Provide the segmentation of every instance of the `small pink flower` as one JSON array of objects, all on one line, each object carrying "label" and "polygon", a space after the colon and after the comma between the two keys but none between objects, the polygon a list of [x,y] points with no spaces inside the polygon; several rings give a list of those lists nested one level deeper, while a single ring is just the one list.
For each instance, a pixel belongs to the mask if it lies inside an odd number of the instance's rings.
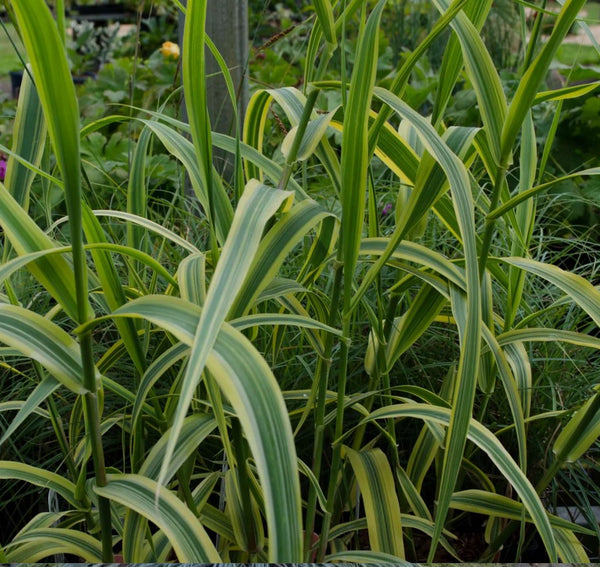
[{"label": "small pink flower", "polygon": [[0,181],[4,181],[6,172],[7,162],[5,158],[1,156],[0,161]]},{"label": "small pink flower", "polygon": [[382,216],[386,216],[390,214],[392,210],[393,207],[391,203],[388,203],[383,207],[382,212]]}]

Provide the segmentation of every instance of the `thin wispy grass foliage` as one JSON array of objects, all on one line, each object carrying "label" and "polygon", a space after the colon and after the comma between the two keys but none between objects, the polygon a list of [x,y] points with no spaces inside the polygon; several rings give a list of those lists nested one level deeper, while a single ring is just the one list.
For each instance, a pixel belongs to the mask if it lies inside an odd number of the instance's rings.
[{"label": "thin wispy grass foliage", "polygon": [[[486,517],[478,551],[482,560],[506,559],[501,548],[522,550],[530,538],[539,535],[548,561],[590,561],[580,538],[596,532],[553,515],[544,496],[562,470],[587,457],[600,435],[600,395],[596,386],[580,395],[577,405],[549,408],[538,401],[535,345],[556,343],[590,352],[600,348],[595,332],[600,324],[600,291],[591,281],[541,259],[532,243],[543,214],[535,200],[556,183],[600,174],[595,166],[552,179],[546,168],[552,150],[538,148],[535,105],[589,95],[593,87],[577,86],[550,90],[543,84],[559,46],[585,6],[585,0],[567,0],[554,15],[551,34],[542,46],[527,46],[518,85],[510,95],[479,32],[493,8],[491,2],[434,0],[440,19],[393,71],[384,66],[386,40],[381,28],[388,2],[314,1],[303,87],[256,88],[234,137],[212,132],[206,106],[205,49],[217,50],[205,33],[206,0],[187,0],[181,68],[189,124],[175,118],[166,107],[130,118],[124,111],[80,128],[77,98],[64,45],[63,9],[55,22],[44,0],[10,1],[32,71],[21,91],[8,170],[0,191],[0,224],[3,234],[0,311],[0,353],[11,380],[22,381],[22,398],[0,400],[0,411],[7,424],[1,436],[0,480],[24,483],[57,496],[60,507],[25,518],[10,541],[1,541],[0,558],[6,562],[37,562],[65,552],[89,562],[110,562],[117,553],[128,563],[178,562],[435,561],[444,553],[459,559],[462,514]],[[105,128],[118,128],[124,121],[134,134],[123,208],[91,210],[89,188],[98,190],[93,202],[105,198],[88,175],[80,143]],[[195,194],[193,207],[175,190],[164,212],[150,214],[149,167],[157,150],[175,163]],[[12,450],[11,440],[33,418],[49,422],[47,446],[62,458],[30,461]],[[425,106],[410,105],[412,84],[425,66],[429,48],[449,36],[437,82]],[[451,126],[447,112],[464,77],[478,102],[476,124]],[[60,211],[35,212],[40,180],[61,192]],[[221,178],[212,164],[213,146],[231,153],[237,165],[235,181]],[[540,465],[532,431],[542,423],[557,436],[547,441],[553,455]],[[562,306],[579,313],[573,328],[558,327]]]}]

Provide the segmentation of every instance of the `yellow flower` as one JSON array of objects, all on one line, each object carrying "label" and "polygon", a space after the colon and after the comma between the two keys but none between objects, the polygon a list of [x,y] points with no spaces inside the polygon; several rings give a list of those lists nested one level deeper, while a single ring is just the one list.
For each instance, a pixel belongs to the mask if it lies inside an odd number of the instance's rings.
[{"label": "yellow flower", "polygon": [[178,44],[168,41],[167,41],[162,44],[160,51],[166,59],[171,57],[175,59],[179,57],[180,53],[180,49]]}]

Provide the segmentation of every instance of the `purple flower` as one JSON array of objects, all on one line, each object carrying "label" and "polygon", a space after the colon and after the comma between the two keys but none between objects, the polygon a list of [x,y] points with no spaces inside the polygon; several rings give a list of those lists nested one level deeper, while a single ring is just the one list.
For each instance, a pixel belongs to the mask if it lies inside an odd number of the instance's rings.
[{"label": "purple flower", "polygon": [[7,162],[3,157],[1,158],[0,159],[0,181],[4,181],[5,176],[6,172]]},{"label": "purple flower", "polygon": [[388,203],[383,207],[382,212],[382,216],[386,216],[390,214],[392,210],[393,207],[391,203]]}]

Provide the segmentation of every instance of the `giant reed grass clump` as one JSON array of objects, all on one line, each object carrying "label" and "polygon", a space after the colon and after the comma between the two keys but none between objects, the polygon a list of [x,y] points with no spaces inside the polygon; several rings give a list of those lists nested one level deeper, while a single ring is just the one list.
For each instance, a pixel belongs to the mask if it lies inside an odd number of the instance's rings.
[{"label": "giant reed grass clump", "polygon": [[[188,0],[181,57],[188,124],[159,111],[134,118],[126,110],[80,129],[77,100],[65,54],[61,16],[56,24],[43,0],[13,0],[11,4],[31,66],[20,95],[15,137],[0,198],[3,251],[0,329],[6,377],[35,382],[23,399],[1,400],[0,409],[10,422],[0,440],[6,446],[33,418],[47,423],[46,450],[61,454],[62,461],[23,462],[14,455],[0,462],[2,483],[26,482],[58,497],[54,508],[23,519],[20,531],[0,548],[3,562],[33,562],[66,552],[90,562],[111,561],[116,552],[127,562],[348,561],[433,560],[443,547],[452,557],[464,514],[483,516],[481,558],[492,561],[512,541],[521,549],[537,533],[550,561],[588,562],[578,535],[595,533],[549,513],[542,496],[560,471],[586,454],[600,433],[600,396],[592,386],[575,406],[550,408],[534,405],[531,345],[553,342],[597,350],[600,340],[582,331],[552,326],[567,305],[588,319],[591,331],[600,323],[600,292],[583,278],[535,258],[536,197],[557,181],[546,174],[553,133],[539,149],[531,108],[590,92],[595,84],[546,90],[544,80],[557,49],[587,2],[568,0],[555,11],[539,8],[530,29],[521,7],[524,45],[519,86],[509,100],[480,34],[491,8],[491,0],[433,0],[439,16],[429,33],[381,84],[378,75],[381,18],[387,2],[314,0],[303,88],[256,89],[235,137],[212,133],[206,109],[204,0]],[[79,141],[107,125],[131,120],[135,132],[125,210],[93,209]],[[180,164],[200,205],[201,216],[167,210],[161,223],[147,218],[148,161],[159,147]],[[403,101],[416,67],[438,37],[452,30],[427,117]],[[447,127],[444,118],[459,79],[469,81],[476,94],[479,124]],[[30,202],[50,186],[63,192],[67,216],[55,222],[51,210],[41,219],[30,213]],[[535,422],[549,422],[557,435],[548,440],[552,453],[540,474],[536,439],[529,434]],[[279,146],[281,159],[266,154],[265,133],[273,105],[287,134]],[[230,153],[235,164],[234,180],[221,179],[211,164],[214,147]],[[552,302],[538,302],[536,285],[551,289]],[[541,16],[553,22],[551,36],[541,40]],[[354,46],[352,70],[345,67],[348,46]],[[571,173],[572,179],[600,173],[593,169]],[[45,301],[30,302],[32,285]],[[5,506],[18,510],[17,498]]]}]

